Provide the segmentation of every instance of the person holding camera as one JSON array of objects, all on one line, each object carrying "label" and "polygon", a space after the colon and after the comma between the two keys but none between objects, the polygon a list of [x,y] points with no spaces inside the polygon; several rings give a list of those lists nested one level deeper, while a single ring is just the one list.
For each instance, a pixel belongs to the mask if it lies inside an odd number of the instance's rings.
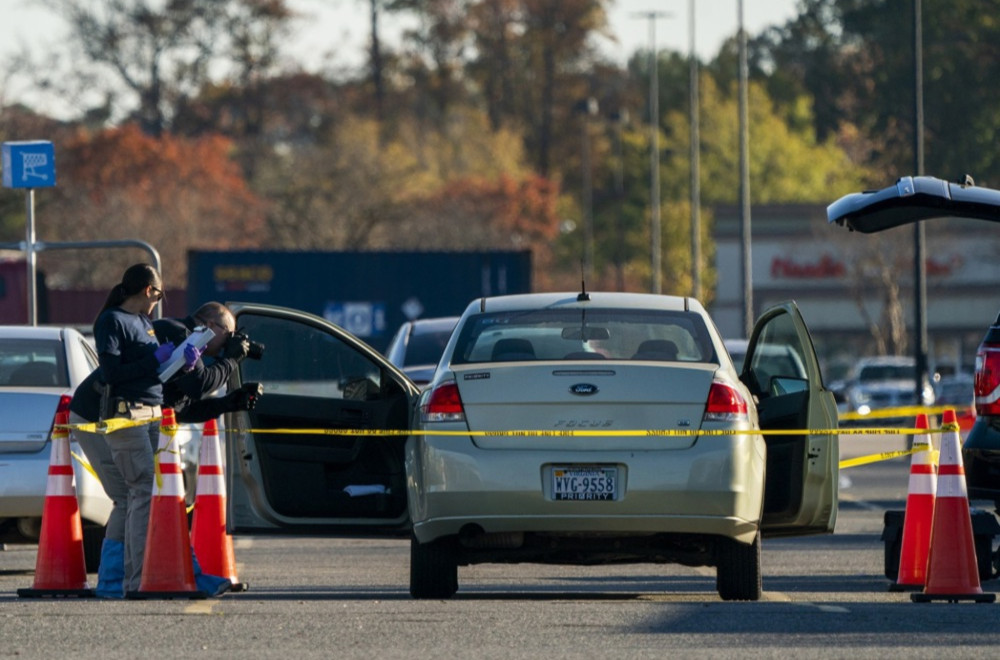
[{"label": "person holding camera", "polygon": [[[105,435],[74,429],[73,433],[113,503],[102,549],[97,596],[123,598],[126,591],[137,590],[140,585],[154,478],[154,448],[157,443],[159,427],[152,422],[160,418],[164,392],[158,373],[159,366],[170,357],[174,349],[172,342],[161,345],[157,342],[150,315],[163,296],[163,285],[158,271],[150,264],[135,264],[125,271],[120,282],[110,291],[93,327],[99,365],[77,388],[70,404],[70,423],[76,425],[121,417],[138,423]],[[102,575],[105,568],[112,573]]]},{"label": "person holding camera", "polygon": [[[218,302],[209,302],[200,306],[193,315],[180,319],[161,319],[152,323],[160,342],[180,345],[197,327],[208,327],[215,334],[202,350],[190,346],[186,348],[184,369],[164,384],[164,405],[174,409],[178,423],[199,423],[218,417],[227,412],[253,409],[263,389],[256,383],[247,383],[241,388],[222,397],[208,396],[225,386],[240,362],[248,356],[260,359],[252,354],[254,345],[245,334],[236,332],[234,315],[226,306]],[[206,365],[203,357],[211,358]]]}]

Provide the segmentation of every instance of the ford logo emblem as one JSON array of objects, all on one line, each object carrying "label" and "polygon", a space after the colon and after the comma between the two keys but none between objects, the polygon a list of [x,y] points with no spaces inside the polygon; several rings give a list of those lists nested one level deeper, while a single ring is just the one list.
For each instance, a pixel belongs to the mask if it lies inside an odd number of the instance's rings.
[{"label": "ford logo emblem", "polygon": [[571,386],[570,391],[572,394],[582,396],[587,396],[595,394],[599,391],[596,385],[585,383],[579,383]]}]

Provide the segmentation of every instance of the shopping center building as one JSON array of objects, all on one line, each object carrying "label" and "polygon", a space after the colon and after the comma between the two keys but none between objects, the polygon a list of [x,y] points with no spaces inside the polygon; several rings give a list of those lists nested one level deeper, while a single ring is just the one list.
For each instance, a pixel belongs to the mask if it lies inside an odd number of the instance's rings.
[{"label": "shopping center building", "polygon": [[[827,222],[825,205],[756,205],[751,212],[751,264],[754,320],[772,304],[794,299],[812,333],[818,354],[826,366],[852,363],[858,356],[879,353],[870,325],[886,330],[886,292],[897,286],[908,343],[904,354],[913,354],[914,300],[914,230],[912,224],[876,234],[861,234]],[[944,218],[925,221],[928,357],[931,367],[940,371],[971,370],[978,345],[1000,310],[1000,223]],[[715,263],[718,277],[716,295],[709,308],[725,337],[744,336],[744,307],[739,206],[718,206],[714,210]]]}]

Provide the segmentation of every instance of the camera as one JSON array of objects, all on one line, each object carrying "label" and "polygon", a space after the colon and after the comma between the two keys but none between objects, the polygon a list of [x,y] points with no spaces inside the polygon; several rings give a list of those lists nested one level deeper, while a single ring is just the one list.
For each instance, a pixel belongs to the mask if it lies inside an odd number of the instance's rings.
[{"label": "camera", "polygon": [[265,349],[265,345],[262,343],[250,340],[245,331],[241,330],[237,330],[232,336],[232,340],[243,343],[247,346],[246,356],[252,359],[257,360],[262,359]]}]

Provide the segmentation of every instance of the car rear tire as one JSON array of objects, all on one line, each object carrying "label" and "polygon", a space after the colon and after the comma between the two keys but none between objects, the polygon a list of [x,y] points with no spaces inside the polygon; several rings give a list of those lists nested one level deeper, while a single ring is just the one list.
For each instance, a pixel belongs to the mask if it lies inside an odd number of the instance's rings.
[{"label": "car rear tire", "polygon": [[750,545],[726,538],[722,539],[717,547],[717,590],[722,600],[758,601],[762,594],[760,538],[759,532]]},{"label": "car rear tire", "polygon": [[87,573],[97,573],[101,558],[103,542],[106,530],[105,526],[89,523],[84,523],[83,528],[83,546],[86,570]]},{"label": "car rear tire", "polygon": [[453,539],[447,538],[421,544],[415,537],[411,537],[410,588],[411,597],[418,599],[449,599],[458,591],[457,562]]}]

